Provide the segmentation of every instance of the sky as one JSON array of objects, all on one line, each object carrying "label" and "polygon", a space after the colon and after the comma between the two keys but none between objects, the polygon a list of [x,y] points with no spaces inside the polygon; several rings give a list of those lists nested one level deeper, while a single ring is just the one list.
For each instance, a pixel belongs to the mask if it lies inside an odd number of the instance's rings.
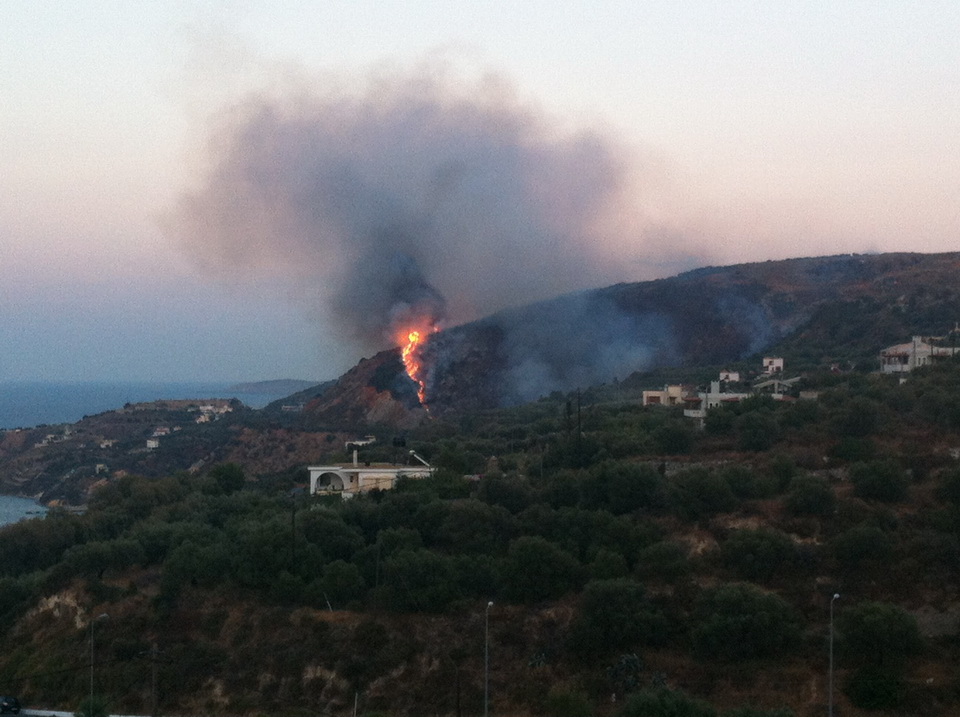
[{"label": "sky", "polygon": [[[921,2],[580,1],[330,0],[326,2],[137,0],[43,2],[6,0],[0,9],[0,381],[328,379],[389,342],[398,303],[384,300],[380,277],[407,278],[424,291],[401,291],[404,311],[427,303],[448,325],[565,291],[669,275],[698,266],[841,253],[960,251],[960,5],[952,0]],[[447,184],[450,166],[464,170]]]}]

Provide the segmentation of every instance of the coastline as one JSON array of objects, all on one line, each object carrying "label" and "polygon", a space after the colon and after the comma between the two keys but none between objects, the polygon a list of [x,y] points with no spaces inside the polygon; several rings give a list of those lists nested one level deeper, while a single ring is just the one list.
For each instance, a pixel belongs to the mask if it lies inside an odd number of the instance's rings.
[{"label": "coastline", "polygon": [[48,506],[41,503],[35,498],[16,495],[0,494],[0,527],[18,522],[22,520],[46,516],[49,510]]},{"label": "coastline", "polygon": [[85,417],[119,409],[128,403],[146,403],[159,400],[220,399],[237,399],[250,408],[258,409],[283,396],[269,391],[261,393],[247,393],[237,390],[244,387],[253,388],[260,384],[239,385],[227,382],[82,382],[2,381],[0,385],[0,431],[33,428],[77,423]]}]

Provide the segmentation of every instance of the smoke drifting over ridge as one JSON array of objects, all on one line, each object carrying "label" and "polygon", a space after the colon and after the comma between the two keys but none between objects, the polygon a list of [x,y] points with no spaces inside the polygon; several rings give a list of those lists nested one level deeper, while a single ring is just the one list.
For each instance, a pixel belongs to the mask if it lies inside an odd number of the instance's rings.
[{"label": "smoke drifting over ridge", "polygon": [[[611,229],[634,211],[625,201],[634,167],[625,148],[593,131],[564,132],[540,112],[519,103],[501,83],[455,84],[443,70],[430,69],[378,78],[353,91],[302,86],[287,93],[250,96],[223,113],[211,136],[208,170],[198,189],[183,198],[171,225],[183,244],[206,267],[227,274],[239,270],[279,273],[322,299],[341,336],[353,339],[362,350],[393,345],[397,328],[418,319],[450,326],[514,305],[627,278],[638,270],[624,259],[624,233]],[[632,240],[639,242],[640,229],[632,227]]]}]

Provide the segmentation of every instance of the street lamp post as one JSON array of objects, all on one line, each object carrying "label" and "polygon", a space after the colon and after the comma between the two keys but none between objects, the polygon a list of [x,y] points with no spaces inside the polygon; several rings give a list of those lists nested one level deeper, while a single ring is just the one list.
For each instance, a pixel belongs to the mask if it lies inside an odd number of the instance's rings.
[{"label": "street lamp post", "polygon": [[840,597],[840,593],[834,593],[831,598],[829,608],[829,656],[828,679],[828,717],[833,717],[833,682],[834,660],[834,631],[833,627],[834,601]]},{"label": "street lamp post", "polygon": [[94,623],[109,617],[105,612],[94,618],[89,621],[89,638],[90,660],[89,691],[89,700],[87,709],[88,713],[92,709],[94,694],[94,667],[95,663],[94,642]]},{"label": "street lamp post", "polygon": [[489,713],[489,613],[494,604],[491,600],[487,604],[485,612],[484,653],[484,717],[488,717]]}]

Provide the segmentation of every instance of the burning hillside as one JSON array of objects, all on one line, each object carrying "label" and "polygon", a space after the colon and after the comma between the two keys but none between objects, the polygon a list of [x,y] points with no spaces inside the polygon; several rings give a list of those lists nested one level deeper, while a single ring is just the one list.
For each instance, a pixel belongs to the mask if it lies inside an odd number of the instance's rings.
[{"label": "burning hillside", "polygon": [[422,354],[426,342],[431,334],[439,330],[435,325],[425,329],[410,329],[406,331],[401,331],[400,341],[401,347],[401,360],[407,375],[417,386],[417,396],[420,404],[426,408],[426,372]]},{"label": "burning hillside", "polygon": [[306,405],[304,411],[309,423],[325,428],[329,427],[341,429],[374,425],[387,425],[397,428],[411,427],[421,422],[427,414],[417,393],[418,387],[415,381],[408,376],[399,349],[391,349],[361,360],[357,365],[341,377],[321,395]]},{"label": "burning hillside", "polygon": [[[823,353],[839,338],[835,332],[852,328],[864,341],[867,354],[912,333],[934,332],[960,315],[960,294],[954,277],[960,268],[960,254],[925,255],[895,254],[802,259],[696,270],[668,279],[615,286],[573,294],[501,312],[475,322],[407,340],[402,347],[363,361],[309,409],[314,417],[329,423],[350,419],[351,424],[393,421],[406,426],[426,417],[425,405],[433,415],[508,405],[531,400],[555,390],[568,390],[628,377],[631,373],[667,366],[717,365],[754,355],[784,341],[815,337]],[[862,320],[875,327],[872,340],[856,325]],[[832,321],[833,315],[847,316],[847,321]],[[914,314],[903,309],[913,305]]]}]

